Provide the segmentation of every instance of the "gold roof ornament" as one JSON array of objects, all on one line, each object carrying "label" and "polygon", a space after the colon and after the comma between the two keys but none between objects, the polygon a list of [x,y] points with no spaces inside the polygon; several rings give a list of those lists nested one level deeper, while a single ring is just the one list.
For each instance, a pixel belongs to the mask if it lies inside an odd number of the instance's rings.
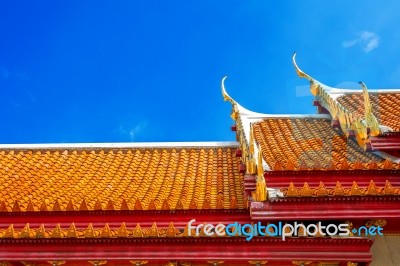
[{"label": "gold roof ornament", "polygon": [[224,86],[225,81],[227,78],[227,76],[225,76],[222,78],[221,85],[222,94],[224,101],[229,101],[232,105],[232,109],[231,118],[236,121],[239,117],[239,114],[236,101],[226,92],[225,85]]},{"label": "gold roof ornament", "polygon": [[128,233],[125,222],[123,222],[118,230],[117,235],[117,237],[128,237]]},{"label": "gold roof ornament", "polygon": [[111,237],[111,231],[109,227],[109,225],[107,222],[101,232],[101,237],[102,237],[106,238]]},{"label": "gold roof ornament", "polygon": [[[296,53],[294,53],[292,60],[297,74],[300,78],[304,78],[310,81],[310,89],[312,94],[316,97],[323,107],[327,109],[332,116],[332,118],[340,121],[340,127],[345,135],[349,137],[349,130],[355,131],[356,139],[359,145],[365,150],[367,149],[367,144],[369,141],[369,136],[378,136],[381,132],[378,121],[374,115],[373,112],[369,94],[367,89],[364,83],[360,82],[363,92],[365,113],[363,118],[357,115],[357,112],[348,108],[343,102],[338,100],[339,93],[347,94],[348,93],[340,89],[330,87],[319,82],[303,71],[298,66],[296,62]],[[368,129],[370,130],[368,134]]]},{"label": "gold roof ornament", "polygon": [[93,227],[92,223],[89,223],[88,227],[87,228],[84,233],[85,238],[94,238],[95,236],[94,228]]},{"label": "gold roof ornament", "polygon": [[370,100],[369,94],[366,86],[363,82],[359,82],[362,88],[363,92],[364,101],[365,113],[365,121],[366,125],[370,128],[370,135],[373,136],[377,136],[382,133],[381,132],[377,119],[374,115],[372,110],[372,106]]},{"label": "gold roof ornament", "polygon": [[21,238],[30,238],[30,230],[29,223],[27,223],[21,232],[19,236]]},{"label": "gold roof ornament", "polygon": [[67,234],[67,236],[65,237],[70,238],[76,238],[77,236],[77,232],[74,222],[73,222],[69,228]]},{"label": "gold roof ornament", "polygon": [[267,192],[266,181],[265,183],[264,172],[263,163],[262,152],[257,142],[258,157],[257,164],[256,189],[256,194],[255,192],[256,197],[256,201],[266,201],[268,197]]},{"label": "gold roof ornament", "polygon": [[300,193],[302,194],[300,195],[304,197],[311,196],[313,195],[313,191],[310,187],[307,182],[305,182],[303,188],[302,188]]},{"label": "gold roof ornament", "polygon": [[310,88],[312,95],[316,96],[319,92],[319,86],[312,77],[307,74],[299,68],[296,62],[296,52],[295,52],[292,58],[292,61],[295,68],[297,74],[300,78],[304,78],[310,81]]},{"label": "gold roof ornament", "polygon": [[222,94],[224,101],[228,101],[233,105],[237,104],[236,103],[233,99],[226,91],[224,83],[228,76],[227,75],[223,77],[221,83]]},{"label": "gold roof ornament", "polygon": [[290,184],[287,191],[287,197],[298,197],[299,195],[299,193],[297,189],[293,183],[294,182],[290,182]]}]

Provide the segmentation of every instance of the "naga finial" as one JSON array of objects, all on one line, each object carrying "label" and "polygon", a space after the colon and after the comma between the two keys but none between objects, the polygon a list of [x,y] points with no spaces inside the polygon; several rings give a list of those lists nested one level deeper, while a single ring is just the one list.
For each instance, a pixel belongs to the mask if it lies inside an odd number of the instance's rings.
[{"label": "naga finial", "polygon": [[227,75],[223,77],[221,83],[222,94],[224,101],[228,101],[232,104],[235,104],[235,101],[233,99],[226,91],[224,83],[228,76]]},{"label": "naga finial", "polygon": [[364,117],[365,115],[365,121],[366,125],[370,128],[370,135],[372,136],[376,136],[380,134],[381,133],[380,131],[379,124],[376,117],[374,115],[372,111],[372,106],[369,95],[368,90],[366,86],[363,82],[358,82],[361,86],[363,91],[364,103],[365,112]]},{"label": "naga finial", "polygon": [[315,96],[318,94],[320,89],[319,86],[312,77],[307,74],[300,69],[297,64],[295,59],[296,57],[296,52],[295,52],[292,58],[293,64],[295,68],[297,74],[300,78],[304,78],[310,81],[310,87],[311,93]]},{"label": "naga finial", "polygon": [[307,74],[301,70],[298,66],[296,62],[296,52],[294,52],[292,59],[293,64],[295,68],[297,74],[300,78],[304,78],[310,81],[311,82],[314,80]]}]

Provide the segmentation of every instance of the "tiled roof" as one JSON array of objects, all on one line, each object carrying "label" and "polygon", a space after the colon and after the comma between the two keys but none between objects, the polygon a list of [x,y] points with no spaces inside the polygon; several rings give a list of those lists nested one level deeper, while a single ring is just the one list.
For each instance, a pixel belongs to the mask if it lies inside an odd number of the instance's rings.
[{"label": "tiled roof", "polygon": [[263,118],[263,120],[252,124],[255,139],[261,147],[263,158],[272,170],[300,170],[323,169],[340,169],[344,170],[353,169],[397,169],[398,165],[369,152],[365,152],[353,139],[348,139],[344,136],[339,128],[332,127],[330,120],[322,118]]},{"label": "tiled roof", "polygon": [[128,148],[92,149],[87,147],[83,149],[37,149],[25,150],[21,149],[13,150],[0,148],[0,211],[79,210],[111,210],[186,209],[243,208],[243,178],[238,169],[238,160],[235,155],[234,147],[138,148]]},{"label": "tiled roof", "polygon": [[[400,93],[386,93],[382,92],[378,93],[374,92],[370,92],[370,98],[374,114],[378,120],[379,123],[385,126],[389,127],[394,131],[400,131]],[[365,114],[364,105],[364,99],[362,93],[347,93],[337,98],[337,101],[356,116],[363,119]]]}]

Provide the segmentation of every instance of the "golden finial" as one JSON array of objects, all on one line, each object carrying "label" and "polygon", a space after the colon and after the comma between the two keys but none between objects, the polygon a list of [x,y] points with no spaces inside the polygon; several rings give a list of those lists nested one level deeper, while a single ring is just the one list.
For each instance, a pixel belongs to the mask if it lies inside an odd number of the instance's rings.
[{"label": "golden finial", "polygon": [[307,196],[305,197],[309,196],[308,197],[313,195],[313,191],[310,187],[307,182],[305,182],[303,187],[301,191],[301,196]]},{"label": "golden finial", "polygon": [[300,78],[304,78],[310,81],[310,82],[314,80],[307,74],[301,70],[298,66],[296,62],[296,57],[297,53],[295,51],[292,58],[292,61],[295,68],[297,74]]},{"label": "golden finial", "polygon": [[67,234],[67,238],[76,238],[77,236],[77,232],[74,222],[73,222],[68,230]]},{"label": "golden finial", "polygon": [[370,135],[373,136],[377,136],[381,133],[380,131],[379,124],[376,117],[374,115],[372,109],[372,105],[370,101],[370,97],[366,86],[363,82],[359,82],[362,88],[363,92],[364,101],[365,113],[365,121],[366,125],[370,128]]},{"label": "golden finial", "polygon": [[320,181],[319,186],[317,192],[318,196],[328,196],[329,193],[328,192],[325,186],[322,181]]},{"label": "golden finial", "polygon": [[107,222],[101,232],[101,237],[103,238],[107,238],[111,237],[111,231],[109,227],[109,225]]},{"label": "golden finial", "polygon": [[354,180],[353,183],[353,184],[351,188],[351,194],[352,196],[357,195],[361,195],[361,191],[358,185]]},{"label": "golden finial", "polygon": [[138,222],[134,230],[133,231],[133,237],[137,237],[139,238],[143,237],[143,232],[141,228],[139,223]]},{"label": "golden finial", "polygon": [[11,224],[7,229],[3,237],[6,238],[14,238],[14,233],[15,233],[13,224]]},{"label": "golden finial", "polygon": [[46,233],[44,225],[45,224],[41,224],[39,228],[38,228],[36,232],[36,236],[34,237],[39,238],[45,238],[46,234],[44,233]]},{"label": "golden finial", "polygon": [[225,85],[224,83],[228,76],[227,75],[222,78],[221,83],[222,94],[224,101],[229,101],[232,105],[236,104],[236,103],[230,95],[226,92]]},{"label": "golden finial", "polygon": [[385,185],[384,189],[384,193],[387,195],[391,195],[395,194],[395,189],[387,179]]},{"label": "golden finial", "polygon": [[290,182],[290,184],[287,191],[287,197],[295,197],[299,196],[298,190],[297,189],[294,185],[293,182]]},{"label": "golden finial", "polygon": [[62,234],[60,224],[57,224],[55,228],[53,230],[51,236],[53,238],[61,238],[62,236]]},{"label": "golden finial", "polygon": [[148,236],[153,237],[159,237],[159,234],[158,229],[155,221],[149,230],[148,235]]},{"label": "golden finial", "polygon": [[30,238],[30,230],[29,223],[27,223],[21,232],[19,237],[22,238]]},{"label": "golden finial", "polygon": [[125,222],[124,221],[121,225],[121,226],[118,231],[117,234],[118,237],[128,237],[128,233]]},{"label": "golden finial", "polygon": [[256,200],[259,201],[266,201],[268,197],[267,192],[267,188],[264,176],[263,160],[262,153],[260,146],[259,146],[257,142],[258,155],[257,159],[257,167],[256,186]]},{"label": "golden finial", "polygon": [[168,230],[167,228],[166,236],[169,237],[175,237],[177,234],[176,230],[172,221],[169,225]]},{"label": "golden finial", "polygon": [[334,189],[334,195],[337,196],[341,196],[345,195],[345,192],[342,186],[338,180],[336,183],[336,185]]},{"label": "golden finial", "polygon": [[373,180],[371,180],[367,189],[367,195],[376,195],[378,194],[378,190]]},{"label": "golden finial", "polygon": [[90,223],[84,233],[85,238],[94,238],[95,236],[94,229],[92,223]]}]

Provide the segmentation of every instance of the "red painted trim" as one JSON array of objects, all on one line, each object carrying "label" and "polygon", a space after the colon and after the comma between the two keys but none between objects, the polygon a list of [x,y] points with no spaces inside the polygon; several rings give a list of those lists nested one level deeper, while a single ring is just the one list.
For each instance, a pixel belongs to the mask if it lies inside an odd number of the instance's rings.
[{"label": "red painted trim", "polygon": [[336,196],[334,197],[299,197],[273,198],[266,202],[252,202],[250,208],[251,218],[256,221],[261,220],[275,221],[294,220],[326,220],[335,219],[339,220],[358,219],[368,219],[381,218],[385,219],[392,218],[400,218],[400,196]]},{"label": "red painted trim", "polygon": [[[372,179],[377,186],[384,186],[387,179],[394,187],[400,187],[400,170],[325,170],[309,170],[307,171],[266,171],[264,174],[267,186],[273,188],[287,188],[291,181],[298,188],[302,187],[306,181],[311,187],[317,187],[320,181],[324,183],[325,186],[330,187],[335,187],[337,181],[339,181],[343,187],[351,187],[354,180],[360,187],[367,187]],[[245,187],[250,185],[250,179],[245,179]]]},{"label": "red painted trim", "polygon": [[397,133],[390,133],[375,137],[370,137],[371,145],[372,149],[375,150],[400,150],[400,135],[397,131]]},{"label": "red painted trim", "polygon": [[327,261],[346,261],[371,262],[370,248],[373,242],[371,239],[357,238],[290,238],[283,241],[279,238],[253,238],[250,242],[242,238],[228,238],[142,238],[82,239],[0,239],[0,259],[8,261],[19,261],[67,260],[72,261],[87,260],[135,260],[164,261],[179,260],[204,262],[208,260],[224,260],[225,262],[257,260],[278,261],[304,260]]}]

